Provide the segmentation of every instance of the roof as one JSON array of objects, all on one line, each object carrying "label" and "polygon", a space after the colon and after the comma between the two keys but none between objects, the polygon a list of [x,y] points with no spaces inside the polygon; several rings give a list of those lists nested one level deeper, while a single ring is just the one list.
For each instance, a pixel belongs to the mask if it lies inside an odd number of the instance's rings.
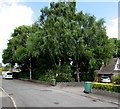
[{"label": "roof", "polygon": [[101,69],[98,74],[113,74],[120,73],[120,69],[119,67],[119,70],[115,70],[115,66],[116,66],[120,67],[120,63],[119,64],[118,66],[118,62],[120,59],[118,58],[114,58],[112,59],[111,59],[109,64],[101,68]]}]

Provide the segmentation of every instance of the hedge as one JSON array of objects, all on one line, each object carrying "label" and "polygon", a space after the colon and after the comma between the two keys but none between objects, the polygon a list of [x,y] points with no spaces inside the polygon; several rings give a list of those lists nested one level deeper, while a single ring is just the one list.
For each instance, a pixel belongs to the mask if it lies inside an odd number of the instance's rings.
[{"label": "hedge", "polygon": [[120,85],[117,85],[113,83],[92,83],[92,88],[95,89],[105,90],[113,92],[117,92],[120,93]]},{"label": "hedge", "polygon": [[120,73],[118,74],[116,74],[112,76],[112,81],[116,83],[116,84],[120,84]]}]

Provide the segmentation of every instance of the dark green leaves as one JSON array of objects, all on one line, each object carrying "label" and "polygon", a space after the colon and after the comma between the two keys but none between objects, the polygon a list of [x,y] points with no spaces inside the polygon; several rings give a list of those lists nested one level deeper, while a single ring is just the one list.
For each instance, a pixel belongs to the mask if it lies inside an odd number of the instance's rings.
[{"label": "dark green leaves", "polygon": [[[116,50],[116,47],[120,45],[119,41],[115,47],[115,45],[112,41],[109,40],[107,35],[106,34],[106,28],[104,25],[105,22],[104,19],[99,19],[101,20],[96,21],[96,18],[92,15],[83,13],[82,11],[77,13],[76,12],[76,2],[60,2],[56,3],[52,2],[51,4],[50,2],[50,7],[46,7],[41,10],[41,14],[39,20],[36,22],[31,26],[26,26],[24,25],[19,27],[15,29],[13,35],[12,33],[12,38],[9,42],[8,47],[5,51],[4,49],[3,57],[3,61],[4,63],[9,62],[16,62],[22,65],[28,64],[30,57],[34,64],[33,67],[34,71],[39,71],[35,69],[41,68],[41,71],[45,72],[46,71],[52,69],[56,69],[56,70],[62,66],[67,65],[65,64],[70,65],[71,61],[72,63],[73,61],[74,71],[78,68],[80,68],[80,72],[88,72],[85,74],[93,74],[94,70],[99,69],[103,61],[106,65],[115,53],[115,49],[120,55],[120,50],[118,49]],[[94,76],[89,76],[92,77]]]}]

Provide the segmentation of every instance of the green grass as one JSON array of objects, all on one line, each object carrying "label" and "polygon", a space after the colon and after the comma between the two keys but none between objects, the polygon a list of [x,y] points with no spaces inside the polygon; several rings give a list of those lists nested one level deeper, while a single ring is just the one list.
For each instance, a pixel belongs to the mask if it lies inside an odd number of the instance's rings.
[{"label": "green grass", "polygon": [[0,68],[0,75],[2,75],[2,68]]}]

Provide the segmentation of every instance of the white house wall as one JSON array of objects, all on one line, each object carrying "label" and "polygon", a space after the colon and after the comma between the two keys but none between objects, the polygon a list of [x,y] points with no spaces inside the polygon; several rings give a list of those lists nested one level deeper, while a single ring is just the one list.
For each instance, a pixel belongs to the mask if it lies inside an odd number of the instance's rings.
[{"label": "white house wall", "polygon": [[120,64],[120,59],[118,58],[116,63],[115,66],[114,70],[118,71],[119,69],[120,71],[120,66],[119,68]]}]

